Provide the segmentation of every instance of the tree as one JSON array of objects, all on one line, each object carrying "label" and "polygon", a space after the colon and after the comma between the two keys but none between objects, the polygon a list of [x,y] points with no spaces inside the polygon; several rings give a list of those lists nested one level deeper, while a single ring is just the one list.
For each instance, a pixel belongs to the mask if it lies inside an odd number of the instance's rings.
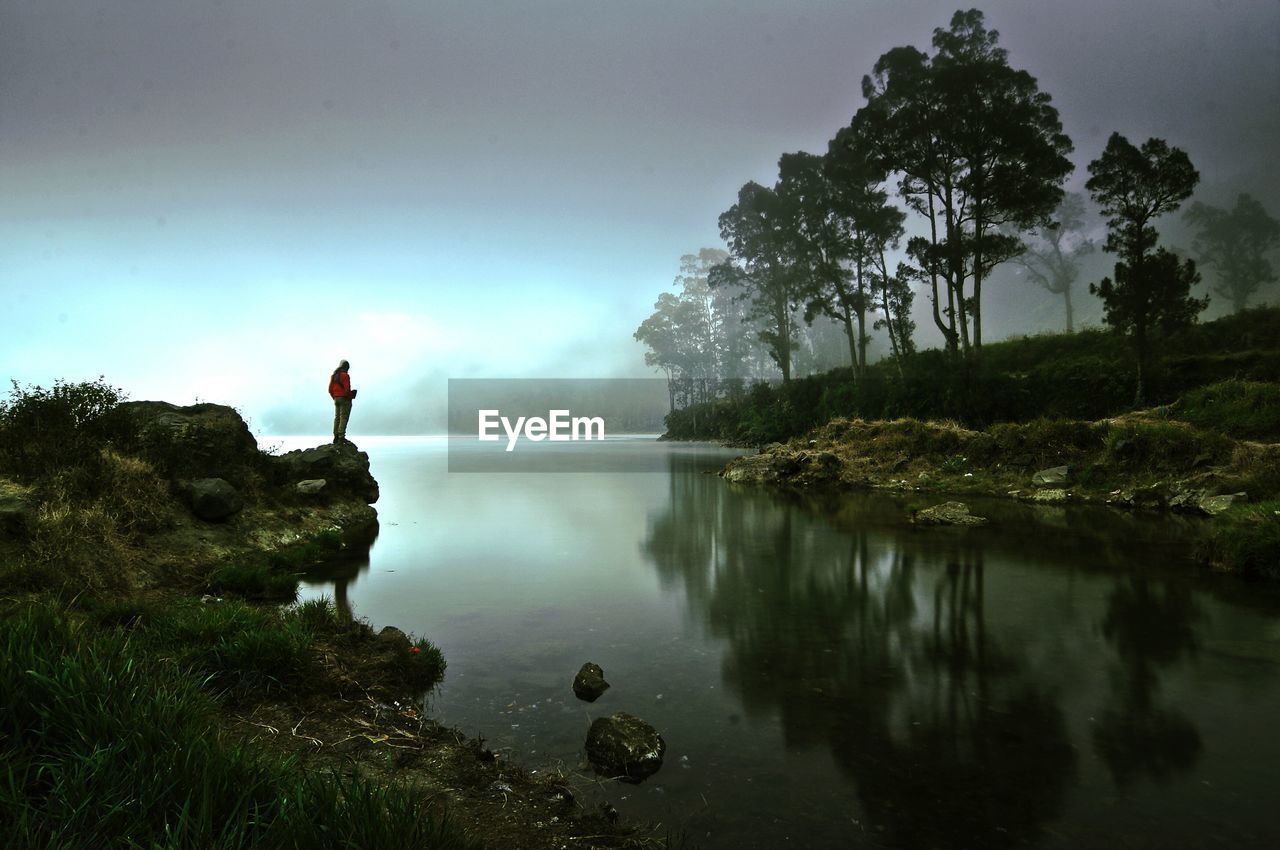
[{"label": "tree", "polygon": [[1045,224],[1062,197],[1062,183],[1073,168],[1066,155],[1073,149],[1054,107],[1033,76],[1009,66],[1005,49],[998,47],[998,31],[986,29],[981,11],[956,11],[948,29],[933,32],[934,57],[910,47],[897,47],[882,55],[861,86],[867,102],[852,119],[852,132],[865,138],[865,150],[876,150],[879,166],[900,176],[899,191],[909,207],[928,221],[929,235],[916,244],[914,257],[930,281],[934,320],[951,352],[980,350],[982,341],[981,287],[990,270],[1021,251],[1018,239],[1001,230],[1011,225],[1019,229]]},{"label": "tree", "polygon": [[671,293],[661,293],[655,304],[655,312],[643,321],[634,333],[634,337],[649,349],[645,355],[646,365],[659,367],[666,373],[671,407],[676,408],[675,388],[677,379],[705,376],[706,353],[701,346],[706,337],[705,318],[695,301],[678,297]]},{"label": "tree", "polygon": [[1137,362],[1136,406],[1143,401],[1149,354],[1149,335],[1154,328],[1168,330],[1192,323],[1209,301],[1192,297],[1189,290],[1201,279],[1191,258],[1183,261],[1165,248],[1157,248],[1158,234],[1152,222],[1160,216],[1173,211],[1191,195],[1200,177],[1183,151],[1153,137],[1138,148],[1117,132],[1112,134],[1101,156],[1089,164],[1088,191],[1108,217],[1104,250],[1117,256],[1113,278],[1105,278],[1089,290],[1103,299],[1107,323],[1132,339]]},{"label": "tree", "polygon": [[1033,239],[1027,243],[1025,252],[1015,260],[1025,271],[1030,279],[1051,293],[1063,297],[1067,333],[1074,331],[1072,291],[1079,274],[1079,260],[1096,249],[1095,243],[1085,236],[1084,199],[1078,193],[1065,194],[1053,221],[1039,230]]},{"label": "tree", "polygon": [[796,329],[793,314],[804,299],[804,277],[798,273],[796,227],[789,207],[774,190],[750,181],[740,189],[737,203],[719,217],[721,234],[730,250],[730,259],[710,269],[708,280],[710,287],[738,286],[742,288],[739,300],[748,305],[747,318],[764,325],[758,334],[782,372],[784,382],[790,381]]},{"label": "tree", "polygon": [[[885,256],[887,249],[896,246],[904,231],[905,214],[888,202],[888,193],[882,188],[887,176],[865,138],[845,128],[830,142],[824,164],[829,180],[834,188],[833,196],[834,212],[845,221],[855,286],[852,302],[856,309],[859,332],[857,355],[853,362],[860,375],[865,372],[867,335],[865,331],[865,315],[868,309],[873,309],[877,290],[882,292],[889,278]],[[891,329],[891,346],[896,356],[898,347]]]},{"label": "tree", "polygon": [[1231,299],[1235,313],[1245,309],[1248,301],[1260,287],[1278,279],[1265,253],[1280,245],[1280,222],[1270,216],[1262,205],[1250,195],[1243,193],[1238,196],[1234,209],[1228,211],[1198,202],[1192,204],[1185,215],[1186,221],[1198,227],[1193,246],[1201,263],[1214,269],[1218,279],[1214,291]]}]

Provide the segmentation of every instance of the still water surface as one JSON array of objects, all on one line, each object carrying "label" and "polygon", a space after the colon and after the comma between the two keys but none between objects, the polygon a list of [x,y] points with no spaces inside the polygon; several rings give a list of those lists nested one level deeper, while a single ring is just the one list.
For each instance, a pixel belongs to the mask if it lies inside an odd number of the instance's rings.
[{"label": "still water surface", "polygon": [[[654,821],[698,847],[1278,847],[1280,838],[1280,594],[1195,571],[1187,559],[1189,521],[1143,519],[1103,509],[1034,508],[1005,502],[971,503],[993,522],[981,529],[916,529],[901,521],[908,511],[939,499],[869,495],[798,497],[732,486],[711,473],[736,452],[714,447],[657,443],[595,446],[594,451],[653,452],[664,471],[655,473],[449,474],[443,439],[370,437],[362,442],[381,487],[381,532],[367,559],[305,584],[303,598],[334,594],[377,627],[390,623],[433,639],[449,660],[446,681],[430,699],[433,713],[535,769],[583,770],[582,747],[590,720],[622,709],[657,726],[668,744],[664,769],[638,787],[602,782],[598,793],[630,817]],[[569,689],[574,673],[585,660],[601,664],[612,687],[597,703],[579,702]]]}]

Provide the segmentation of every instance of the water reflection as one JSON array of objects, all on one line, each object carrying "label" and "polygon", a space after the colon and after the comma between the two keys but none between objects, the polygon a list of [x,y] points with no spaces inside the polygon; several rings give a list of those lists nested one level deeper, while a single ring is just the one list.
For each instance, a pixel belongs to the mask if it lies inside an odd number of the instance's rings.
[{"label": "water reflection", "polygon": [[1161,671],[1173,667],[1196,650],[1194,624],[1200,614],[1187,585],[1157,581],[1137,575],[1117,583],[1108,600],[1102,631],[1119,660],[1111,676],[1113,691],[1110,705],[1101,713],[1094,734],[1094,748],[1119,786],[1126,786],[1142,777],[1165,780],[1175,773],[1188,771],[1195,765],[1202,748],[1199,732],[1183,714],[1157,705]]},{"label": "water reflection", "polygon": [[359,541],[350,541],[340,555],[326,560],[307,569],[303,576],[304,581],[313,584],[332,585],[332,598],[339,617],[349,621],[354,617],[354,609],[351,601],[352,589],[362,575],[369,571],[371,560],[370,553],[379,533],[376,524],[369,534]]},{"label": "water reflection", "polygon": [[[1061,686],[1048,683],[1029,655],[1032,645],[991,628],[984,560],[994,538],[964,530],[923,531],[904,524],[905,508],[881,497],[863,504],[844,496],[834,500],[850,513],[815,514],[810,499],[726,486],[722,480],[681,469],[682,459],[673,457],[669,506],[652,517],[641,549],[667,587],[682,587],[692,616],[726,645],[721,677],[751,714],[779,713],[788,748],[824,746],[855,785],[868,821],[896,845],[968,847],[980,836],[986,845],[1009,846],[1033,841],[1062,811],[1066,792],[1077,780],[1077,758],[1063,709]],[[1194,650],[1196,609],[1187,585],[1134,576],[1117,582],[1108,599],[1103,634],[1115,657],[1111,692],[1094,728],[1093,745],[1118,785],[1186,770],[1194,764],[1201,748],[1199,733],[1186,717],[1157,703],[1161,676]],[[1111,559],[1104,547],[1085,561],[1097,565]]]}]

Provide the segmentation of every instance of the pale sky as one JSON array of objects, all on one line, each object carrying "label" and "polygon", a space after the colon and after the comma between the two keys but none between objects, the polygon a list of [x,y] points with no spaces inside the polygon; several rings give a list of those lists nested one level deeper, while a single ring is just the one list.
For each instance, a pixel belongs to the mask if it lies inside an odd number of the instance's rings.
[{"label": "pale sky", "polygon": [[[104,376],[136,398],[216,401],[240,406],[260,431],[326,430],[326,375],[340,357],[349,358],[362,405],[352,421],[416,431],[449,377],[603,377],[648,375],[632,333],[677,272],[680,255],[720,244],[716,220],[748,179],[772,185],[781,152],[820,151],[862,103],[858,82],[884,50],[904,43],[923,48],[959,5],[931,0],[628,0],[295,0],[0,0],[0,287],[6,314],[0,352],[6,375],[25,383]],[[1081,0],[1002,0],[980,4],[1016,66],[1032,71],[1058,107],[1076,147],[1074,187],[1113,129],[1139,141],[1156,134],[1187,150],[1202,173],[1206,199],[1221,203],[1241,187],[1262,197],[1274,214],[1280,129],[1280,0]],[[1020,295],[987,311],[1014,331],[1024,306]]]}]

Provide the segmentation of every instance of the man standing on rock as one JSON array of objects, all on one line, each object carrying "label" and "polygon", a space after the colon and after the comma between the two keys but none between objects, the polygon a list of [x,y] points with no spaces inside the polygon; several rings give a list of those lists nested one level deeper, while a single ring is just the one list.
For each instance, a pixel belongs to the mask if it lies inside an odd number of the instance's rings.
[{"label": "man standing on rock", "polygon": [[331,376],[329,388],[329,392],[334,401],[335,407],[335,414],[333,430],[335,444],[342,442],[347,442],[345,434],[352,407],[352,401],[356,396],[356,390],[351,389],[349,374],[349,364],[347,360],[342,360]]}]

